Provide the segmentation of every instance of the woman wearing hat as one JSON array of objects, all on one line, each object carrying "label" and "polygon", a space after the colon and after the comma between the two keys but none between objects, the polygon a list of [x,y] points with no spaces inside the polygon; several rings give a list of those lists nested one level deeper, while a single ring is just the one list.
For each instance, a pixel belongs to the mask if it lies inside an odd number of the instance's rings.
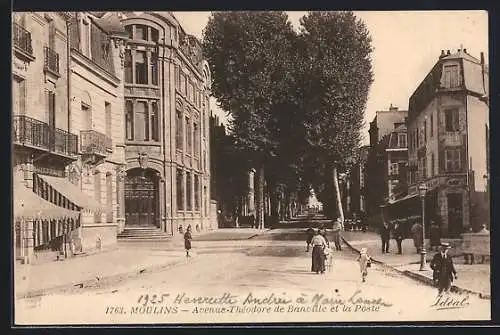
[{"label": "woman wearing hat", "polygon": [[433,270],[433,279],[438,288],[438,293],[442,294],[443,292],[448,293],[450,290],[453,279],[457,279],[457,273],[453,265],[452,257],[447,253],[451,246],[447,243],[442,243],[440,246],[440,250],[433,258],[430,265]]}]

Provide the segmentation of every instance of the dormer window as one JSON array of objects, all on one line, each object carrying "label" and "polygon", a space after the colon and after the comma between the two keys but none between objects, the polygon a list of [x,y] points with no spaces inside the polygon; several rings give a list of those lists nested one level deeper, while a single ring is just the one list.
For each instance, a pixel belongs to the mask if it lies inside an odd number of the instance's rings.
[{"label": "dormer window", "polygon": [[458,65],[445,65],[443,71],[443,76],[444,88],[456,88],[460,86],[459,74],[459,70]]}]

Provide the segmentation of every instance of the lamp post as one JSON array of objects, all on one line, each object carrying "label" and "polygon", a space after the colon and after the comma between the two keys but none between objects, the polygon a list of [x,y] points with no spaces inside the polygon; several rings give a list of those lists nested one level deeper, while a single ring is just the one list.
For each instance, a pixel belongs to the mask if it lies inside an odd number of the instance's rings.
[{"label": "lamp post", "polygon": [[420,263],[420,271],[426,271],[427,269],[426,258],[425,237],[425,196],[428,189],[427,185],[423,182],[418,188],[419,195],[421,199],[422,207],[422,245],[420,251],[421,258]]}]

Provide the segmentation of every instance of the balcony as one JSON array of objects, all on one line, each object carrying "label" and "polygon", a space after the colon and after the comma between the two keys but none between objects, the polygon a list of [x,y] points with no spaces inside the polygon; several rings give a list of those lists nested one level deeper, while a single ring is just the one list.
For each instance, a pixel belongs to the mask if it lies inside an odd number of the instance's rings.
[{"label": "balcony", "polygon": [[53,132],[53,139],[51,147],[51,151],[53,151],[60,154],[69,156],[73,156],[78,154],[78,139],[77,135],[68,132],[57,128]]},{"label": "balcony", "polygon": [[13,142],[21,145],[48,151],[50,146],[50,133],[48,124],[30,117],[24,116],[13,116],[12,137]]},{"label": "balcony", "polygon": [[81,151],[83,155],[90,156],[94,159],[103,158],[113,151],[112,146],[112,141],[109,137],[102,133],[92,130],[83,130],[80,132],[81,144]]},{"label": "balcony", "polygon": [[49,72],[58,77],[60,76],[59,67],[59,54],[55,52],[55,51],[48,47],[44,47],[44,70]]},{"label": "balcony", "polygon": [[78,139],[76,135],[57,128],[50,129],[52,128],[46,123],[24,115],[17,115],[13,117],[12,138],[14,143],[32,149],[37,149],[42,152],[50,152],[72,159],[77,155],[77,143]]},{"label": "balcony", "polygon": [[35,58],[33,54],[32,41],[31,37],[31,33],[18,24],[14,23],[13,26],[13,44],[18,55],[22,57],[28,61],[33,61]]}]

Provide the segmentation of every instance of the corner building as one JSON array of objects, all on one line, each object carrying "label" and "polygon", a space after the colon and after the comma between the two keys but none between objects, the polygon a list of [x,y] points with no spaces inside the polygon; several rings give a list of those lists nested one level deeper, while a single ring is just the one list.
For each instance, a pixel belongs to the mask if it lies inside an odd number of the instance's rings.
[{"label": "corner building", "polygon": [[456,236],[471,228],[475,230],[482,224],[489,222],[488,209],[489,143],[488,68],[484,61],[483,52],[479,60],[472,56],[464,49],[459,49],[454,53],[442,51],[437,62],[410,98],[408,120],[408,152],[409,156],[408,193],[409,197],[418,197],[418,184],[425,182],[428,187],[425,204],[427,221],[434,220],[440,224],[444,234],[451,236]]},{"label": "corner building", "polygon": [[209,108],[210,74],[208,64],[202,59],[200,42],[194,37],[186,34],[174,16],[169,12],[121,12],[120,19],[128,38],[124,52],[124,101],[126,174],[124,183],[125,213],[125,228],[156,228],[171,235],[182,232],[190,224],[195,232],[216,228],[216,214],[211,212],[210,194],[209,141]]}]

